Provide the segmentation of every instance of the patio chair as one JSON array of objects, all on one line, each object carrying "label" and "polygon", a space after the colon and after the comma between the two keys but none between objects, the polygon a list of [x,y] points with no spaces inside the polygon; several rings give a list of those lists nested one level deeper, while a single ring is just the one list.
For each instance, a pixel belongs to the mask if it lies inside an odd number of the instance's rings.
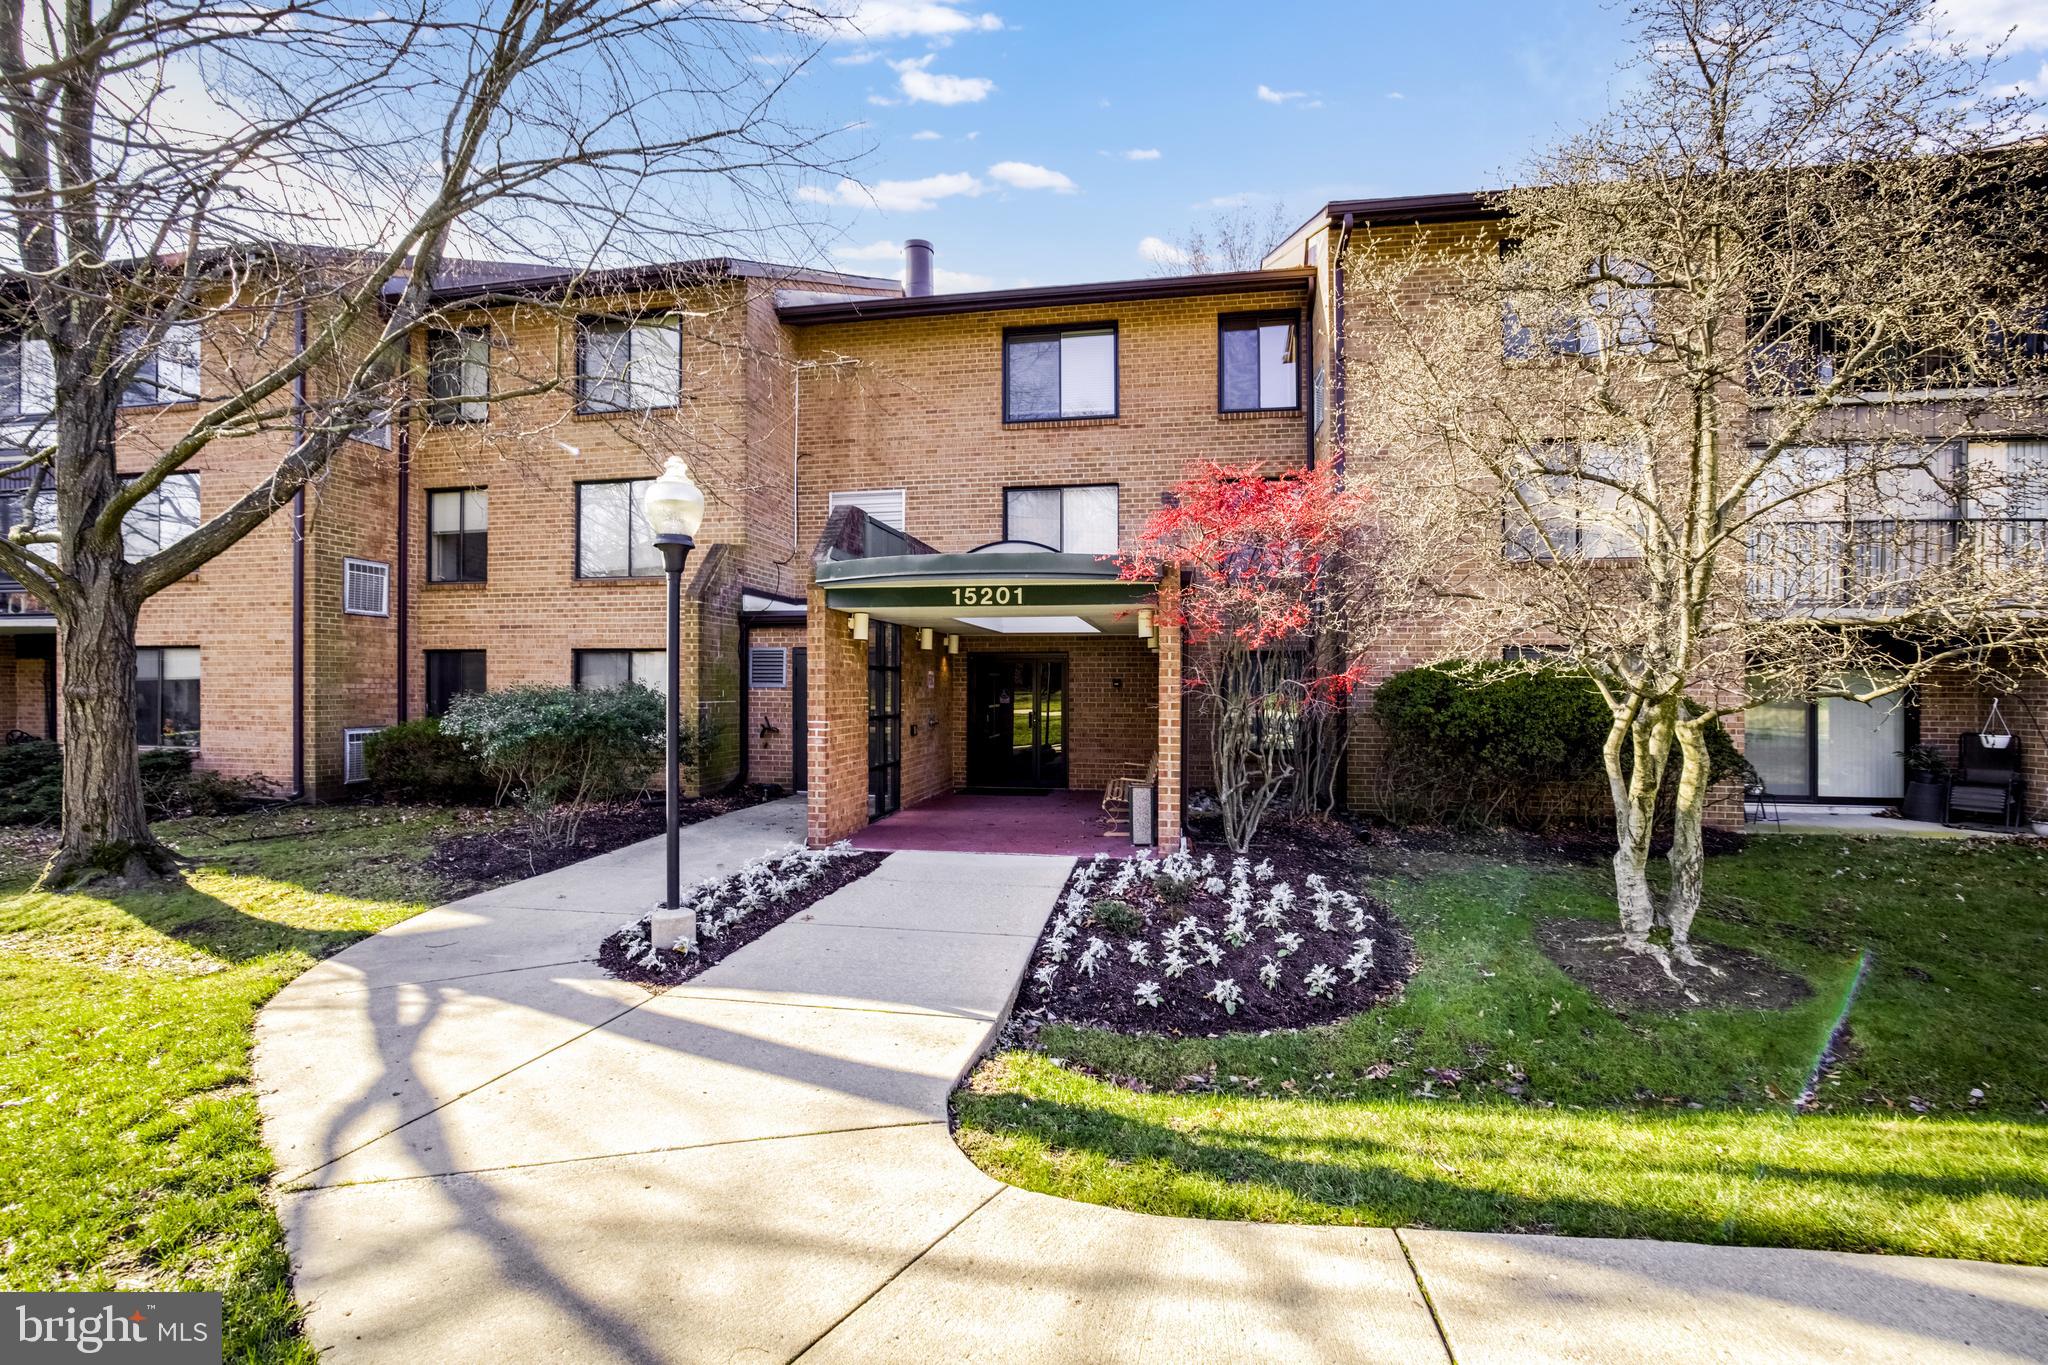
[{"label": "patio chair", "polygon": [[1776,823],[1783,823],[1776,796],[1770,792],[1762,775],[1745,761],[1743,777],[1744,817],[1746,823],[1769,821]]},{"label": "patio chair", "polygon": [[1959,762],[1950,787],[1947,809],[1949,822],[1955,822],[1959,814],[1981,821],[1988,817],[2009,828],[2017,828],[2023,811],[2025,782],[2021,770],[2021,740],[2011,736],[2003,746],[1991,747],[1977,734],[1963,734],[1958,741]]},{"label": "patio chair", "polygon": [[1112,832],[1127,831],[1130,812],[1130,793],[1133,786],[1150,786],[1156,782],[1158,761],[1156,754],[1142,769],[1136,764],[1125,764],[1121,773],[1111,778],[1105,789],[1101,807]]}]

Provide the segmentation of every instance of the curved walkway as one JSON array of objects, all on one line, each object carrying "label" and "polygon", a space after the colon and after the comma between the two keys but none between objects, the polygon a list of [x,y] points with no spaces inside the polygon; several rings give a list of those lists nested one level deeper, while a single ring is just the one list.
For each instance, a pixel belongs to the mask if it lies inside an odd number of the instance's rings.
[{"label": "curved walkway", "polygon": [[[949,1139],[946,1098],[1002,1019],[1071,862],[1052,857],[901,853],[682,987],[656,992],[608,979],[590,959],[603,932],[638,911],[659,881],[659,840],[418,915],[320,964],[287,987],[259,1016],[255,1066],[268,1136],[288,1192],[279,1200],[311,1336],[329,1361],[1240,1360],[1967,1360],[2048,1359],[2048,1272],[1955,1262],[1639,1242],[1244,1224],[1160,1218],[1068,1202],[1004,1186],[974,1169]],[[792,800],[738,812],[684,830],[686,866],[702,876],[800,838],[803,810]]]}]

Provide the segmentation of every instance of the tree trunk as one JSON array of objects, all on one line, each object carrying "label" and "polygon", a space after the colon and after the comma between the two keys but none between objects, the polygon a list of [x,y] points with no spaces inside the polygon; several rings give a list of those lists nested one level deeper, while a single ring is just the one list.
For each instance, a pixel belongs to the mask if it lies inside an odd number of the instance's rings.
[{"label": "tree trunk", "polygon": [[[1654,830],[1656,799],[1673,735],[1672,719],[1665,708],[1647,709],[1631,725],[1618,717],[1603,751],[1615,812],[1617,850],[1613,860],[1616,894],[1624,947],[1633,952],[1646,952],[1657,915],[1647,876],[1649,848]],[[1625,774],[1622,760],[1624,739],[1632,745],[1633,768]]]},{"label": "tree trunk", "polygon": [[1671,879],[1663,921],[1670,930],[1673,956],[1690,965],[1699,965],[1689,946],[1689,930],[1700,904],[1703,884],[1703,812],[1708,789],[1709,758],[1704,731],[1693,724],[1680,724],[1676,736],[1682,756],[1674,813],[1673,843],[1668,857]]},{"label": "tree trunk", "polygon": [[81,594],[84,604],[65,621],[61,633],[63,709],[62,831],[60,844],[40,883],[48,890],[111,876],[138,882],[174,872],[176,856],[151,834],[143,798],[135,726],[136,681],[135,611],[118,591]]}]

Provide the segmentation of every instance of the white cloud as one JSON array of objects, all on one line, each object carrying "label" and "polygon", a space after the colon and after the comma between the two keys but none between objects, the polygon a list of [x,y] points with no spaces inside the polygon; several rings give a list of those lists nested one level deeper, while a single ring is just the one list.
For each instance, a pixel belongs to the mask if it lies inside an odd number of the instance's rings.
[{"label": "white cloud", "polygon": [[2009,50],[2025,51],[2048,48],[2048,9],[2037,0],[1946,0],[1935,19],[1935,27],[1951,30],[1956,39],[1978,47],[2007,42]]},{"label": "white cloud", "polygon": [[1133,148],[1122,153],[1123,158],[1130,161],[1151,161],[1161,159],[1162,153],[1158,148]]},{"label": "white cloud", "polygon": [[834,65],[849,66],[867,65],[881,57],[882,53],[874,49],[862,49],[832,57],[830,60]]},{"label": "white cloud", "polygon": [[911,140],[926,141],[941,140],[943,135],[935,130],[925,129],[911,134]]},{"label": "white cloud", "polygon": [[1277,90],[1262,83],[1257,86],[1256,95],[1259,100],[1277,105],[1304,98],[1306,92],[1298,91]]},{"label": "white cloud", "polygon": [[1003,29],[1003,21],[994,12],[973,13],[948,0],[862,0],[835,26],[835,32],[845,36],[878,41],[897,38],[942,38],[968,32],[987,32]]},{"label": "white cloud", "polygon": [[962,172],[937,174],[914,180],[882,180],[868,186],[849,178],[840,179],[830,190],[809,185],[797,189],[797,198],[804,202],[858,208],[873,207],[886,212],[929,210],[944,198],[978,196],[986,191],[987,185],[972,174]]},{"label": "white cloud", "polygon": [[1188,252],[1157,236],[1149,235],[1139,241],[1136,254],[1153,265],[1184,266],[1189,263]]},{"label": "white cloud", "polygon": [[1079,189],[1067,175],[1043,166],[1017,161],[1004,161],[990,167],[988,173],[991,178],[1017,189],[1030,190],[1050,190],[1062,194],[1074,193]]},{"label": "white cloud", "polygon": [[987,290],[994,287],[993,277],[974,273],[954,271],[938,267],[934,267],[934,287],[937,292],[965,292]]},{"label": "white cloud", "polygon": [[846,262],[870,262],[901,259],[903,246],[898,242],[886,239],[879,239],[870,243],[840,246],[832,248],[830,253],[835,260]]},{"label": "white cloud", "polygon": [[898,73],[900,89],[909,100],[949,106],[982,101],[995,88],[993,80],[980,77],[964,77],[930,72],[927,68],[937,54],[928,54],[924,57],[890,62],[890,68]]},{"label": "white cloud", "polygon": [[1405,93],[1398,91],[1390,91],[1385,94],[1385,99],[1393,101],[1402,101],[1406,99]]}]

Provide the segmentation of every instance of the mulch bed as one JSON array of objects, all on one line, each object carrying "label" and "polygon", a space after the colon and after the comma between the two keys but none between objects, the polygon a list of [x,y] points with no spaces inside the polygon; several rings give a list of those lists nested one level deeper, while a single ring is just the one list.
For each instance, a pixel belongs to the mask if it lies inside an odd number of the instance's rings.
[{"label": "mulch bed", "polygon": [[[665,830],[665,802],[639,799],[596,806],[584,816],[574,842],[560,846],[536,843],[524,822],[496,823],[492,828],[450,836],[438,842],[425,867],[456,885],[475,891],[540,874],[659,835]],[[680,824],[688,825],[770,800],[764,788],[752,788],[686,800],[680,804]]]},{"label": "mulch bed", "polygon": [[[1172,1036],[1249,1032],[1324,1024],[1371,1008],[1399,994],[1415,970],[1412,938],[1384,902],[1356,890],[1362,847],[1344,825],[1306,821],[1263,829],[1247,862],[1271,864],[1272,876],[1251,881],[1255,904],[1264,904],[1277,883],[1291,885],[1297,899],[1280,926],[1255,925],[1251,939],[1234,947],[1224,938],[1229,896],[1197,886],[1182,904],[1162,899],[1152,880],[1142,878],[1118,897],[1142,915],[1142,925],[1126,925],[1123,933],[1090,917],[1078,923],[1072,948],[1051,987],[1028,974],[1019,998],[1019,1013],[1031,1024],[1061,1022]],[[1363,931],[1373,942],[1372,963],[1355,982],[1344,966],[1359,935],[1349,927],[1347,910],[1337,910],[1328,931],[1315,926],[1306,878],[1316,873],[1335,891],[1351,891],[1367,917]],[[1203,959],[1176,979],[1161,970],[1163,932],[1192,916],[1224,955],[1214,966]],[[1310,996],[1301,989],[1304,976],[1315,963],[1334,969],[1336,981],[1329,994]],[[1101,938],[1110,949],[1091,976],[1076,971],[1077,956],[1093,936]],[[1221,979],[1234,980],[1244,997],[1233,1013],[1205,995]],[[1057,912],[1032,954],[1033,972],[1050,962],[1047,945],[1061,920]],[[1278,960],[1283,974],[1277,990],[1263,986],[1258,972],[1270,955]],[[1133,993],[1140,983],[1151,981],[1162,988],[1158,1006],[1144,1005]],[[1086,893],[1090,900],[1102,899],[1117,864],[1112,860]],[[1230,880],[1233,856],[1216,843],[1214,874]],[[1129,943],[1145,940],[1151,963],[1136,965],[1129,957]],[[1299,946],[1281,958],[1276,933],[1299,934]]]},{"label": "mulch bed", "polygon": [[[807,887],[751,914],[726,929],[718,939],[699,938],[697,950],[687,955],[668,949],[655,950],[656,964],[648,964],[644,947],[637,953],[629,951],[632,935],[625,926],[609,934],[600,945],[598,963],[613,977],[646,985],[675,985],[700,973],[818,901],[873,871],[888,855],[879,851],[837,855]],[[644,944],[646,917],[642,916],[638,943]]]},{"label": "mulch bed", "polygon": [[1682,981],[1674,981],[1654,958],[1622,949],[1615,921],[1557,917],[1537,921],[1534,934],[1545,955],[1571,978],[1616,1011],[1667,1012],[1706,1008],[1785,1010],[1812,998],[1813,990],[1805,979],[1755,953],[1696,941],[1692,948],[1703,964],[1720,972],[1672,964]]}]

